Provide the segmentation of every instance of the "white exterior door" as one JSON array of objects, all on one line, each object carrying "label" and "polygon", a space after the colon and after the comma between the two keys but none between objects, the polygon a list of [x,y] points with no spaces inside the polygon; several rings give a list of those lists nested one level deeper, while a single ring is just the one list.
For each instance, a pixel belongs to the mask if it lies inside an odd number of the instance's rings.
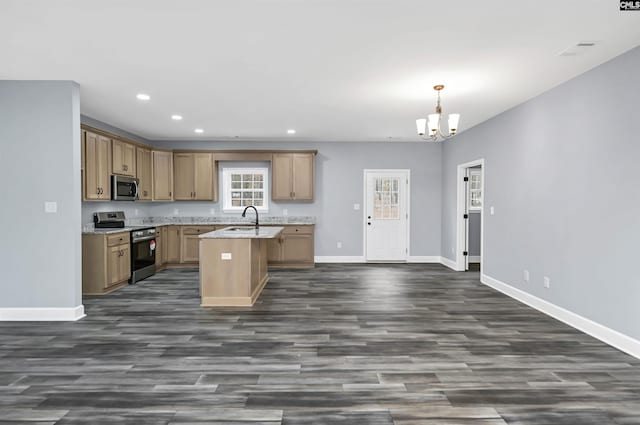
[{"label": "white exterior door", "polygon": [[365,197],[366,201],[365,216],[365,257],[367,261],[406,261],[408,256],[408,204],[409,170],[365,170]]}]

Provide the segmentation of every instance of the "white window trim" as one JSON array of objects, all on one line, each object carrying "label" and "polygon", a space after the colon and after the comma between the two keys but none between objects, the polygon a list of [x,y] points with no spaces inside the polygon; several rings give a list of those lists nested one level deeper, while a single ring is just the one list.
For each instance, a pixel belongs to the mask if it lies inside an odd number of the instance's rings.
[{"label": "white window trim", "polygon": [[223,192],[222,196],[223,200],[223,213],[241,213],[245,208],[244,206],[236,207],[231,206],[231,174],[263,174],[263,190],[264,192],[263,197],[264,205],[261,207],[256,207],[258,211],[268,213],[269,211],[269,198],[270,194],[269,189],[269,168],[228,168],[224,167],[222,172],[223,182]]}]

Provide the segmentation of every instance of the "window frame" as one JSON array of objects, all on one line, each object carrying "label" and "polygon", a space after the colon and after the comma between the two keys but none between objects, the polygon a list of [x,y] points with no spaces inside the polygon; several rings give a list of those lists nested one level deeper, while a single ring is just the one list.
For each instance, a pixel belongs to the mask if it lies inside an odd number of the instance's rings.
[{"label": "window frame", "polygon": [[[231,188],[232,174],[261,174],[263,177],[263,188],[261,189],[263,192],[263,206],[260,207],[256,206],[256,209],[260,212],[269,213],[269,167],[224,167],[222,170],[222,199],[223,203],[222,207],[224,213],[240,213],[247,207],[243,206],[236,207],[232,206]],[[251,189],[251,191],[261,190],[259,189]]]},{"label": "window frame", "polygon": [[[469,211],[481,212],[483,205],[482,180],[482,169],[470,169],[469,175],[468,188],[468,207]],[[472,192],[476,192],[480,195],[477,199],[480,205],[478,206],[472,206]],[[478,177],[479,188],[475,189],[471,188],[474,175]]]}]

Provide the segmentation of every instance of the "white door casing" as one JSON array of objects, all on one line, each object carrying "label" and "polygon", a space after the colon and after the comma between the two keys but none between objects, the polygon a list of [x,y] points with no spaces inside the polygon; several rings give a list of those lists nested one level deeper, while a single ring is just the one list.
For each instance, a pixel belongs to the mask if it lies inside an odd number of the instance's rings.
[{"label": "white door casing", "polygon": [[408,257],[409,235],[408,207],[409,203],[409,170],[365,170],[364,177],[365,194],[364,223],[364,236],[365,240],[364,247],[366,261],[406,261]]}]

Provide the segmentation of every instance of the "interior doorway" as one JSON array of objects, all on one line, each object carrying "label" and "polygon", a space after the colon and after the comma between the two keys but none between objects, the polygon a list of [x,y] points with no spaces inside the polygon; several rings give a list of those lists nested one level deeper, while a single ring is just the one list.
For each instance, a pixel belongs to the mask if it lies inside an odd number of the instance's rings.
[{"label": "interior doorway", "polygon": [[366,261],[389,262],[398,262],[407,261],[409,253],[409,194],[410,174],[409,170],[364,170],[365,199],[364,218],[364,252]]},{"label": "interior doorway", "polygon": [[457,218],[456,271],[481,271],[482,267],[484,219],[484,176],[485,168],[483,159],[458,165],[457,204]]}]

